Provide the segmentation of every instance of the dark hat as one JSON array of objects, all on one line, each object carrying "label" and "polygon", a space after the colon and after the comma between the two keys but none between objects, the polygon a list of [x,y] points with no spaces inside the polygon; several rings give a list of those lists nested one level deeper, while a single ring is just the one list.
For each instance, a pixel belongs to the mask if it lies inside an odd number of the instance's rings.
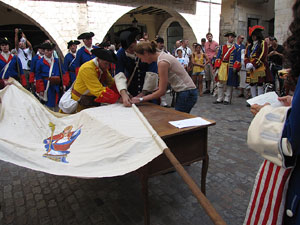
[{"label": "dark hat", "polygon": [[8,38],[6,37],[0,39],[0,44],[9,45],[11,44]]},{"label": "dark hat", "polygon": [[96,48],[91,50],[92,54],[93,54],[100,59],[116,64],[117,62],[117,58],[116,54],[113,51],[101,48]]},{"label": "dark hat", "polygon": [[108,47],[111,45],[107,42],[103,42],[99,44],[99,47],[102,48]]},{"label": "dark hat", "polygon": [[87,33],[83,33],[78,36],[77,39],[79,39],[79,40],[92,38],[94,35],[94,33],[92,32],[85,32]]},{"label": "dark hat", "polygon": [[41,44],[40,47],[42,49],[53,50],[54,49],[56,45],[53,43],[46,42],[46,43]]},{"label": "dark hat", "polygon": [[157,37],[155,41],[158,43],[164,43],[164,39],[161,37]]},{"label": "dark hat", "polygon": [[33,46],[34,51],[38,51],[36,50],[41,49],[41,45],[43,44],[38,44]]},{"label": "dark hat", "polygon": [[259,25],[256,25],[252,27],[249,27],[249,36],[251,37],[253,33],[253,32],[258,31],[260,32],[264,30],[264,27]]},{"label": "dark hat", "polygon": [[72,40],[68,42],[67,45],[68,50],[73,44],[78,45],[80,44],[80,41],[76,40]]},{"label": "dark hat", "polygon": [[124,30],[118,32],[120,37],[121,46],[126,50],[130,45],[136,41],[136,37],[139,33],[139,29],[132,27],[131,27]]},{"label": "dark hat", "polygon": [[229,31],[225,33],[224,36],[224,37],[228,37],[231,36],[236,37],[236,33],[231,31]]}]

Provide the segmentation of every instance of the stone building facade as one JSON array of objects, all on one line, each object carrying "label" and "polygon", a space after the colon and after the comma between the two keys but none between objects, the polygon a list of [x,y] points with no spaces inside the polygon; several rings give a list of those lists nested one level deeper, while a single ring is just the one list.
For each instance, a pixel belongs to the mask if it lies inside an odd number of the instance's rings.
[{"label": "stone building facade", "polygon": [[[95,33],[95,42],[102,42],[113,26],[131,23],[133,16],[137,20],[139,25],[147,26],[147,31],[152,39],[158,34],[168,41],[168,27],[175,22],[183,28],[182,39],[188,39],[191,43],[199,41],[210,30],[217,38],[219,35],[219,22],[221,10],[221,0],[172,0],[168,1],[150,0],[124,0],[120,1],[114,0],[76,0],[72,1],[60,0],[45,0],[41,1],[25,0],[0,0],[0,26],[11,24],[19,24],[20,26],[28,24],[36,26],[51,40],[57,44],[57,51],[61,54],[66,54],[67,50],[66,43],[70,40],[75,39],[81,32],[92,31]],[[168,16],[165,19],[163,16],[139,13],[135,14],[140,7],[154,7],[159,10],[166,12]]]},{"label": "stone building facade", "polygon": [[261,25],[265,27],[264,36],[275,36],[278,40],[279,43],[283,43],[286,39],[288,35],[288,27],[291,22],[292,18],[292,13],[291,8],[293,4],[294,0],[222,0],[222,6],[220,24],[220,42],[223,43],[226,41],[222,34],[230,30],[235,31],[238,35],[241,34],[247,37],[248,33],[248,27],[255,25]]}]

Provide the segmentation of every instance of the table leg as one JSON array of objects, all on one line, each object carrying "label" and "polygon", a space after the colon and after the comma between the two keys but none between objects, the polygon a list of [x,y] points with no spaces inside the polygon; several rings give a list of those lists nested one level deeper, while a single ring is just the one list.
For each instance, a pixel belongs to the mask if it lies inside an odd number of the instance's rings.
[{"label": "table leg", "polygon": [[208,153],[205,158],[206,159],[203,159],[202,169],[201,174],[201,190],[204,195],[206,195],[206,177],[208,169],[209,159]]},{"label": "table leg", "polygon": [[146,165],[144,166],[138,170],[138,172],[142,186],[142,192],[144,204],[144,224],[146,225],[150,225],[150,219],[149,206],[148,189],[149,170],[149,166]]}]

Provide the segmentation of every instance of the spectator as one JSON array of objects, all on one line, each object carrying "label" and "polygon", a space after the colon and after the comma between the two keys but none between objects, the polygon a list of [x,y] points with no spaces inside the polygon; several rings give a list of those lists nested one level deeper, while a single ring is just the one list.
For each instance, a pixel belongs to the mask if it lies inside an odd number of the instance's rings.
[{"label": "spectator", "polygon": [[277,41],[278,40],[274,37],[271,37],[269,38],[270,42],[270,46],[268,52],[268,61],[271,65],[270,64],[271,69],[271,73],[273,77],[273,81],[275,81],[276,75],[278,72],[278,71],[282,69],[284,54],[284,48],[283,46],[278,44]]},{"label": "spectator", "polygon": [[208,40],[205,44],[205,52],[209,59],[209,63],[206,64],[205,71],[206,89],[207,90],[203,93],[206,94],[212,93],[214,85],[214,81],[213,68],[212,61],[216,54],[216,46],[217,48],[219,44],[215,41],[213,40],[213,36],[211,33],[207,33],[206,36],[207,40]]},{"label": "spectator", "polygon": [[[24,33],[21,29],[16,28],[15,31],[15,49],[17,50],[18,56],[21,61],[23,70],[26,78],[27,83],[29,84],[30,68],[30,66],[32,58],[32,46],[28,39],[26,37]],[[28,84],[28,88],[29,90],[29,86]]]},{"label": "spectator", "polygon": [[201,49],[204,54],[205,52],[205,46],[206,40],[207,39],[203,38],[201,40]]},{"label": "spectator", "polygon": [[182,50],[181,49],[177,49],[177,59],[185,70],[187,70],[188,63],[187,58],[183,57],[182,52]]},{"label": "spectator", "polygon": [[177,55],[176,51],[181,45],[181,41],[179,40],[178,39],[175,43],[175,45],[172,51],[172,55],[175,57],[177,57],[177,56],[176,53]]},{"label": "spectator", "polygon": [[200,44],[196,44],[195,48],[196,50],[192,55],[193,70],[192,79],[196,86],[198,86],[199,94],[201,96],[203,95],[202,91],[203,87],[203,77],[205,73],[204,72],[204,68],[207,62],[208,64],[209,60],[205,54],[205,53],[202,52]]}]

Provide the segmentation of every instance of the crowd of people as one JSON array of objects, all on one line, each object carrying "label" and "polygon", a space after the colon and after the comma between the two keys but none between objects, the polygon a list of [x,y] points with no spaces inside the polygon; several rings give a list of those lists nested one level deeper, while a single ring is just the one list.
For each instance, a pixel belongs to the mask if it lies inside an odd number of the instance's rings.
[{"label": "crowd of people", "polygon": [[[19,81],[22,85],[33,93],[41,102],[54,111],[58,111],[59,100],[67,89],[72,88],[72,99],[78,102],[80,106],[78,110],[103,103],[113,103],[117,99],[126,106],[133,104],[132,97],[144,98],[144,96],[154,93],[162,88],[160,84],[166,84],[166,90],[171,89],[174,94],[175,103],[180,100],[181,88],[176,88],[179,84],[174,85],[174,78],[178,84],[181,79],[176,79],[169,73],[165,83],[158,64],[165,64],[158,59],[150,62],[146,62],[137,57],[136,51],[138,45],[146,42],[150,43],[148,34],[144,33],[138,40],[139,30],[134,27],[118,32],[120,43],[117,47],[107,42],[93,44],[94,32],[81,33],[76,40],[71,40],[67,43],[68,51],[62,62],[55,51],[55,45],[48,40],[38,45],[33,47],[23,31],[15,28],[14,50],[9,51],[12,42],[6,38],[1,38],[0,74],[2,80],[12,77]],[[193,43],[193,49],[189,48],[189,40],[177,40],[172,52],[168,52],[164,45],[163,37],[155,36],[156,51],[162,52],[175,58],[184,70],[176,72],[178,77],[188,74],[194,83],[193,87],[201,98],[204,94],[213,94],[217,99],[212,103],[228,105],[232,103],[233,89],[239,87],[240,91],[239,97],[254,97],[265,92],[267,83],[273,88],[280,86],[279,95],[285,95],[294,90],[296,81],[291,77],[284,74],[280,75],[279,71],[283,69],[284,50],[283,46],[278,44],[276,37],[268,37],[264,39],[262,32],[264,28],[258,25],[249,28],[249,38],[246,44],[243,35],[237,35],[233,32],[227,32],[223,35],[227,38],[227,43],[220,45],[214,40],[212,33],[207,33],[206,38],[202,38],[200,43]],[[81,68],[83,64],[93,60],[97,73],[93,79],[87,78],[83,82],[81,74],[86,74],[87,67]],[[150,101],[168,107],[165,92],[161,95],[155,95]],[[111,81],[106,84],[103,77],[111,77]],[[100,55],[95,53],[97,48],[104,49]],[[99,97],[104,95],[106,100],[99,101]],[[77,46],[82,42],[83,46],[77,50]],[[114,101],[106,101],[110,95]],[[172,62],[168,62],[171,67]],[[148,101],[150,97],[145,97]],[[34,48],[36,52],[34,57]]]}]

